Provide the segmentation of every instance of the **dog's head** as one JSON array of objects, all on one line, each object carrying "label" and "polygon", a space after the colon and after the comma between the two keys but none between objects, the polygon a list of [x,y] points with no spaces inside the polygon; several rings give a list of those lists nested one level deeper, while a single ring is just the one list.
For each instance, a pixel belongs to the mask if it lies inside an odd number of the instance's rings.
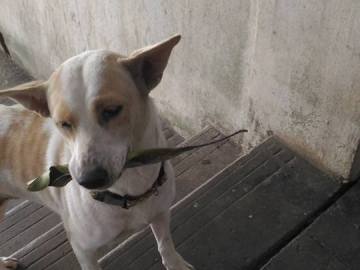
[{"label": "dog's head", "polygon": [[85,52],[66,61],[53,73],[47,82],[32,82],[9,89],[0,92],[0,96],[7,96],[14,99],[25,107],[38,113],[44,117],[51,117],[68,144],[72,155],[69,165],[72,176],[83,186],[90,189],[102,189],[111,186],[119,177],[125,163],[128,152],[136,140],[140,140],[146,126],[149,112],[147,107],[149,93],[160,81],[172,49],[180,41],[180,36],[175,36],[165,41],[136,51],[127,57],[105,50],[97,50]]}]

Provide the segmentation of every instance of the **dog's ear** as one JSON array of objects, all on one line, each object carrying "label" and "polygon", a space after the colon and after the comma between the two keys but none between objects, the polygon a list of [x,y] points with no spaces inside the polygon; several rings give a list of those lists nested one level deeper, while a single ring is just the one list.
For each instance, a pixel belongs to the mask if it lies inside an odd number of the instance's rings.
[{"label": "dog's ear", "polygon": [[38,113],[44,117],[48,117],[50,115],[48,106],[47,101],[47,89],[48,87],[46,82],[40,81],[34,81],[19,85],[15,87],[3,90],[0,90],[0,97],[8,97],[16,101],[21,104],[26,108],[30,110],[34,111]]},{"label": "dog's ear", "polygon": [[176,35],[168,39],[157,44],[143,48],[132,53],[127,59],[121,60],[121,62],[131,73],[138,88],[146,94],[148,94],[161,80],[164,70],[167,65],[169,57],[173,48],[180,41],[181,35]]}]

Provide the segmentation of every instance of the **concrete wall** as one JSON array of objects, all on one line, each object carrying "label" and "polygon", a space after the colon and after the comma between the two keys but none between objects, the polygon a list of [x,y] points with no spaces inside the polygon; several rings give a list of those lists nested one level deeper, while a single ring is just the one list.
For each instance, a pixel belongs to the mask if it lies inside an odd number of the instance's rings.
[{"label": "concrete wall", "polygon": [[227,131],[247,127],[251,131],[239,140],[247,151],[271,134],[276,134],[319,166],[343,177],[349,176],[360,136],[360,0],[193,0],[122,0],[65,1],[57,0],[20,0],[14,1],[0,0],[0,28],[14,57],[36,77],[47,77],[57,65],[69,57],[84,50],[94,48],[109,48],[126,54],[134,49],[161,40],[174,33],[181,33],[184,39],[175,50],[161,86],[153,93],[163,113],[186,135],[194,134],[209,122]]}]

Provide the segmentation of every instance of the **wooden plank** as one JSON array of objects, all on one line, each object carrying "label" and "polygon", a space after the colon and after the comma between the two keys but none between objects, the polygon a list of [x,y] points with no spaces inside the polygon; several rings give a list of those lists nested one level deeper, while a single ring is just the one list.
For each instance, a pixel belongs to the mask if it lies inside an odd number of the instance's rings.
[{"label": "wooden plank", "polygon": [[[230,142],[227,142],[215,148],[211,151],[205,151],[208,153],[204,153],[204,151],[199,152],[203,155],[196,154],[191,156],[194,163],[188,163],[189,168],[183,171],[176,170],[177,175],[176,190],[176,196],[175,200],[176,202],[194,190],[201,185],[212,176],[217,172],[224,168],[234,160],[238,157],[239,152],[237,150],[237,146]],[[195,155],[199,160],[195,161],[194,160]]]},{"label": "wooden plank", "polygon": [[[41,206],[23,218],[18,220],[18,215],[12,217],[14,218],[10,220],[15,220],[15,223],[6,222],[4,225],[5,228],[1,230],[0,239],[0,243],[3,243],[2,244],[18,234],[19,233],[25,230],[46,216],[50,214],[50,212],[46,208]],[[23,210],[33,210],[27,208],[32,208],[33,205],[32,205],[28,207]]]},{"label": "wooden plank", "polygon": [[[173,165],[177,167],[175,168],[180,172],[184,171],[184,170],[189,168],[195,161],[200,159],[204,156],[210,151],[217,147],[216,145],[212,145],[207,147],[193,150],[182,154],[172,160]],[[200,134],[192,138],[188,141],[186,141],[186,145],[195,145],[208,142],[212,140],[220,138],[224,136],[219,131],[212,127],[208,127]]]},{"label": "wooden plank", "polygon": [[[272,144],[264,144],[262,151],[253,152],[253,159],[247,159],[245,167],[238,164],[240,170],[234,170],[224,178],[220,178],[204,193],[196,192],[175,210],[172,228],[174,239],[179,251],[199,270],[206,269],[258,269],[259,265],[275,250],[284,244],[287,240],[296,230],[299,225],[306,223],[308,217],[326,202],[339,188],[338,184],[286,148],[276,142]],[[126,269],[130,270],[141,269],[163,269],[160,262],[152,236],[148,234],[127,245],[116,253],[105,258],[103,262],[105,269]]]},{"label": "wooden plank", "polygon": [[166,119],[162,118],[161,123],[163,133],[168,142],[168,145],[173,147],[184,141],[185,139],[176,132],[173,128],[170,122]]},{"label": "wooden plank", "polygon": [[31,219],[34,223],[20,231],[20,226],[14,226],[14,230],[10,231],[4,233],[8,235],[12,235],[12,237],[3,243],[0,247],[0,251],[3,256],[9,256],[18,250],[19,248],[24,246],[32,241],[44,233],[48,231],[48,228],[51,228],[57,225],[60,221],[59,217],[54,213],[50,212],[50,213],[46,210],[44,215],[37,215],[40,213],[34,212]]},{"label": "wooden plank", "polygon": [[287,249],[282,252],[280,256],[274,257],[262,270],[305,270],[317,270],[321,269],[328,270],[348,270],[350,269],[329,252],[327,251],[326,247],[322,246],[317,240],[305,236],[290,245],[294,245],[294,248]]},{"label": "wooden plank", "polygon": [[41,236],[29,244],[25,247],[19,250],[12,255],[20,260],[23,267],[28,266],[36,262],[47,255],[49,251],[50,251],[63,244],[66,240],[66,234],[63,228],[62,224],[58,224],[51,229],[44,235]]},{"label": "wooden plank", "polygon": [[0,233],[1,233],[12,227],[20,221],[26,217],[31,216],[31,214],[35,211],[36,211],[42,207],[41,205],[32,203],[28,201],[27,201],[23,203],[14,211],[7,213],[4,219],[0,224]]},{"label": "wooden plank", "polygon": [[174,147],[178,145],[183,142],[184,142],[185,139],[181,136],[180,135],[175,133],[171,136],[167,138],[168,144],[170,147]]},{"label": "wooden plank", "polygon": [[355,270],[359,269],[360,261],[360,199],[360,181],[344,195],[315,221],[315,222],[293,241],[289,244],[262,269],[265,270],[306,269],[308,270],[329,269],[351,269]]},{"label": "wooden plank", "polygon": [[12,200],[8,200],[6,203],[6,213],[12,211],[10,210],[22,204],[25,200],[21,199],[10,199]]},{"label": "wooden plank", "polygon": [[60,256],[60,258],[56,261],[48,265],[44,270],[50,270],[48,269],[55,270],[64,270],[62,269],[71,270],[79,270],[80,268],[80,266],[74,253],[73,252],[69,252],[64,256]]},{"label": "wooden plank", "polygon": [[[65,241],[59,245],[48,251],[46,255],[35,262],[34,262],[29,266],[25,269],[30,270],[51,269],[52,269],[53,265],[57,263],[60,259],[71,253],[72,253],[72,249],[68,241]],[[67,262],[66,265],[70,265]],[[79,267],[76,269],[80,269]],[[65,265],[62,266],[65,267]]]}]

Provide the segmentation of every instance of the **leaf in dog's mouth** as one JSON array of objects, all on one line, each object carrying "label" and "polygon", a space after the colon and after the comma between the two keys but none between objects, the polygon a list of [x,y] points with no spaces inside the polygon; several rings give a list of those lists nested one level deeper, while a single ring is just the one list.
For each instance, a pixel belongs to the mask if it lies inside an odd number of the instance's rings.
[{"label": "leaf in dog's mouth", "polygon": [[42,175],[32,180],[27,183],[27,187],[29,191],[39,191],[44,189],[49,186],[59,187],[63,187],[64,186],[70,181],[71,181],[71,176],[69,172],[68,167],[65,165],[59,165],[57,166],[51,166],[47,172],[46,172]]},{"label": "leaf in dog's mouth", "polygon": [[[203,147],[217,143],[223,141],[240,133],[248,132],[247,130],[243,129],[217,140],[211,141],[211,142],[199,145],[189,146],[174,148],[160,148],[148,149],[130,152],[127,159],[123,169],[147,165],[165,161],[169,159],[173,158],[185,152],[193,150],[197,148]],[[57,165],[49,168],[49,171],[45,172],[43,175],[32,180],[27,183],[27,189],[30,191],[40,191],[44,189],[49,186],[58,187],[62,187],[72,180],[72,178],[69,172],[67,165]]]}]

